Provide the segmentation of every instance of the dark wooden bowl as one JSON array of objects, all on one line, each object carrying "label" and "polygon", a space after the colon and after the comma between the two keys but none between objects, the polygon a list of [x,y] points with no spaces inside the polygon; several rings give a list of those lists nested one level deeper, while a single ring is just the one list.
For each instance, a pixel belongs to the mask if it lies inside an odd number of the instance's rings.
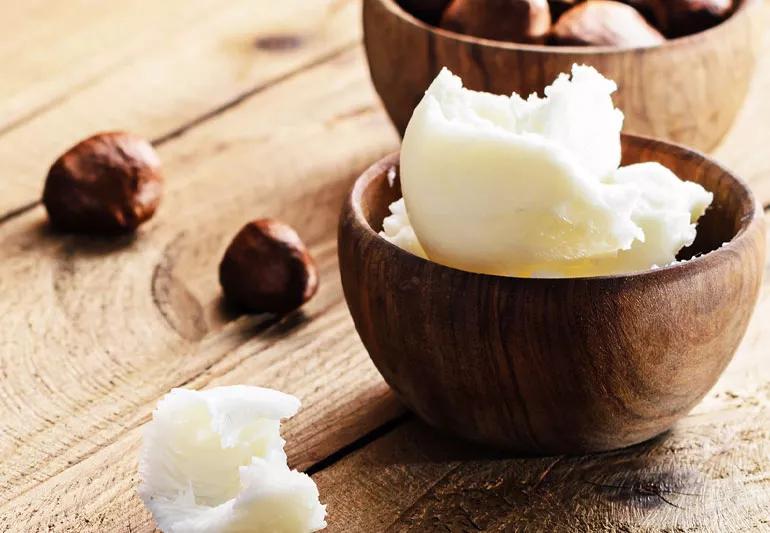
[{"label": "dark wooden bowl", "polygon": [[725,22],[707,31],[668,41],[663,45],[647,48],[563,47],[519,44],[477,38],[440,29],[422,22],[402,9],[394,0],[363,0],[364,39],[372,80],[395,126],[402,135],[414,109],[428,86],[444,65],[462,78],[467,88],[500,94],[541,92],[559,73],[570,72],[573,63],[589,64],[619,84],[619,90],[615,97],[616,105],[626,114],[625,131],[666,139],[704,150],[710,150],[720,141],[731,125],[745,98],[760,48],[764,20],[761,0],[742,0],[735,13]]},{"label": "dark wooden bowl", "polygon": [[360,337],[382,376],[409,407],[431,424],[467,438],[518,452],[575,453],[609,450],[642,442],[668,429],[703,397],[729,362],[744,333],[757,298],[763,271],[765,248],[763,213],[745,184],[722,167],[699,154],[677,146],[634,136],[623,136],[624,163],[658,160],[682,177],[699,183],[715,194],[714,203],[699,223],[697,240],[681,257],[704,253],[685,263],[629,275],[565,279],[508,278],[460,271],[413,256],[377,235],[390,203],[400,196],[398,184],[388,186],[387,171],[399,165],[396,153],[373,165],[357,180],[343,208],[339,229],[339,260],[345,296]]}]

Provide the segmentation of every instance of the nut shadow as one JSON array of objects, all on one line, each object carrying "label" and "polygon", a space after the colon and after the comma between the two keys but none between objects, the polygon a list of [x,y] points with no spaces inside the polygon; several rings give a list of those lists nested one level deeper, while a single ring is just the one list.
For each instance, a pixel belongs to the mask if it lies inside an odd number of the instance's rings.
[{"label": "nut shadow", "polygon": [[275,339],[288,336],[295,330],[313,320],[302,308],[292,311],[286,314],[261,313],[255,314],[246,312],[242,309],[226,300],[221,294],[213,307],[211,323],[222,324],[231,323],[240,320],[247,320],[252,324],[243,333],[244,337],[260,335],[263,339]]},{"label": "nut shadow", "polygon": [[108,255],[133,248],[140,242],[145,231],[141,229],[129,234],[103,235],[87,235],[63,231],[52,226],[47,219],[37,221],[32,231],[41,241],[50,243],[57,242],[61,244],[64,254],[70,257],[77,254],[89,257]]}]

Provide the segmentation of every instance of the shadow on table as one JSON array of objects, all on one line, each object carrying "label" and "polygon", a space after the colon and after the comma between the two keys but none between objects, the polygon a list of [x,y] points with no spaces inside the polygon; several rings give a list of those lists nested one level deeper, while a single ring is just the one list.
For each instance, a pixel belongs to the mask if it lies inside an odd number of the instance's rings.
[{"label": "shadow on table", "polygon": [[[437,506],[431,512],[441,514],[455,512],[457,506],[467,509],[469,503],[491,515],[511,512],[530,513],[539,508],[553,517],[566,517],[594,506],[597,513],[605,506],[617,505],[642,512],[660,507],[682,510],[703,500],[706,481],[695,465],[678,464],[672,452],[678,445],[675,433],[668,432],[641,444],[611,452],[579,456],[517,456],[464,441],[433,429],[411,415],[406,422],[362,450],[356,461],[366,464],[363,470],[389,477],[408,477],[403,483],[430,481],[430,506]],[[415,517],[424,510],[414,508]]]}]

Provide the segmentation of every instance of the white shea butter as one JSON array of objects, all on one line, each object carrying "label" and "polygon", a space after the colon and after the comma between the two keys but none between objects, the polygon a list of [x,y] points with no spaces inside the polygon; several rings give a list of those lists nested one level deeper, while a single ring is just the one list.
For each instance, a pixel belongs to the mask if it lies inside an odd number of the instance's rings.
[{"label": "white shea butter", "polygon": [[381,234],[398,246],[436,262],[467,271],[513,276],[589,276],[637,271],[672,263],[678,251],[693,242],[696,222],[711,202],[713,196],[697,184],[684,182],[659,163],[645,163],[619,168],[621,157],[620,133],[624,115],[613,106],[611,96],[617,86],[590,67],[575,65],[570,76],[563,74],[545,90],[545,98],[495,95],[464,89],[461,80],[445,68],[437,77],[414,112],[402,142],[400,170],[404,203],[394,202]]},{"label": "white shea butter", "polygon": [[307,533],[325,528],[325,507],[320,504],[317,487],[310,477],[288,467],[280,432],[280,420],[294,415],[301,405],[297,398],[274,390],[249,386],[230,386],[201,391],[174,389],[160,400],[146,429],[140,463],[140,495],[164,533]]},{"label": "white shea butter", "polygon": [[381,233],[386,239],[403,249],[417,256],[427,259],[427,255],[420,244],[411,225],[406,213],[405,203],[403,198],[392,203],[389,207],[391,214],[383,220],[383,229]]}]

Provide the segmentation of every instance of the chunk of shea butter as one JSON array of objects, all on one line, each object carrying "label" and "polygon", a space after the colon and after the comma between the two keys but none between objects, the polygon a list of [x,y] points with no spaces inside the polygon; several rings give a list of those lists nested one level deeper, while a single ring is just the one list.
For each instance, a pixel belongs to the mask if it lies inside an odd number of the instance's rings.
[{"label": "chunk of shea butter", "polygon": [[230,386],[201,391],[174,389],[160,400],[146,429],[140,463],[141,484],[139,493],[161,530],[167,533],[245,533],[250,532],[303,533],[325,528],[325,507],[320,504],[317,487],[310,477],[288,467],[279,430],[281,419],[294,415],[301,405],[297,398],[274,390],[249,386]]},{"label": "chunk of shea butter", "polygon": [[623,114],[613,106],[611,96],[617,86],[590,67],[574,65],[571,78],[564,73],[546,90],[544,99],[533,95],[525,100],[515,94],[510,97],[466,90],[460,79],[443,68],[415,110],[405,132],[401,152],[401,185],[405,204],[403,215],[428,259],[466,271],[513,276],[587,276],[623,272],[671,263],[681,247],[690,244],[695,234],[694,224],[712,198],[700,185],[684,183],[661,165],[619,168],[621,157],[620,133]]},{"label": "chunk of shea butter", "polygon": [[383,229],[379,234],[397,246],[417,256],[427,259],[427,255],[420,244],[417,238],[407,215],[403,198],[390,204],[389,209],[391,214],[383,220]]}]

